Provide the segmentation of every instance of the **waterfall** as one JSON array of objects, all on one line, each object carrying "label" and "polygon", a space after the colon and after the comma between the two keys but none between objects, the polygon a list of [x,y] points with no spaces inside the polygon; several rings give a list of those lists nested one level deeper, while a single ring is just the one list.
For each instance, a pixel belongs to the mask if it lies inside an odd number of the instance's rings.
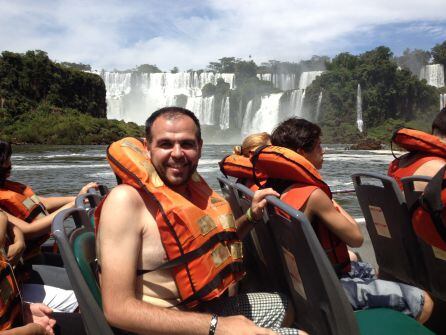
[{"label": "waterfall", "polygon": [[[261,104],[259,109],[255,113],[252,117],[252,101],[250,101],[251,105],[248,103],[247,109],[242,128],[242,135],[245,136],[248,134],[256,133],[265,131],[270,133],[277,125],[279,121],[278,114],[279,116],[279,109],[280,99],[284,93],[276,93],[261,97]],[[248,112],[248,106],[250,109]]]},{"label": "waterfall", "polygon": [[[316,110],[315,119],[314,119],[317,124],[318,120],[319,122],[320,110],[323,94],[323,92],[321,91],[318,97],[316,108]],[[361,105],[362,107],[362,103],[361,101]]]},{"label": "waterfall", "polygon": [[290,108],[289,117],[295,116],[300,117],[302,117],[303,111],[302,109],[305,96],[305,90],[297,89],[292,91],[290,99]]},{"label": "waterfall", "polygon": [[444,66],[441,64],[433,64],[429,65],[426,65],[420,69],[420,79],[425,79],[427,82],[427,84],[432,86],[439,87],[444,87],[445,85],[444,72]]},{"label": "waterfall", "polygon": [[446,107],[446,93],[442,94],[440,94],[440,110],[441,110]]},{"label": "waterfall", "polygon": [[253,100],[250,100],[247,105],[245,114],[243,119],[242,126],[241,130],[242,136],[246,136],[250,134],[250,130],[252,115],[252,108]]},{"label": "waterfall", "polygon": [[358,82],[357,93],[357,101],[356,105],[357,119],[357,127],[358,129],[362,134],[363,130],[363,125],[362,106],[362,98],[361,87],[359,83]]},{"label": "waterfall", "polygon": [[229,101],[229,97],[227,97],[224,99],[224,103],[222,100],[219,122],[220,129],[228,129],[229,127],[229,116],[230,110]]},{"label": "waterfall", "polygon": [[[180,105],[192,110],[197,116],[202,124],[207,125],[216,125],[219,119],[220,111],[214,111],[214,102],[213,97],[202,97],[202,93],[201,89],[208,83],[215,85],[220,77],[230,85],[230,89],[235,89],[234,73],[194,72],[164,73],[151,73],[151,74],[132,72],[127,73],[111,72],[102,72],[101,75],[105,83],[107,94],[107,117],[110,119],[115,118],[134,122],[139,124],[143,124],[148,116],[157,109],[167,106],[176,106]],[[181,100],[178,96],[184,96]]]},{"label": "waterfall", "polygon": [[308,71],[306,72],[302,72],[299,82],[299,89],[306,89],[316,78],[317,77],[321,75],[324,71]]}]

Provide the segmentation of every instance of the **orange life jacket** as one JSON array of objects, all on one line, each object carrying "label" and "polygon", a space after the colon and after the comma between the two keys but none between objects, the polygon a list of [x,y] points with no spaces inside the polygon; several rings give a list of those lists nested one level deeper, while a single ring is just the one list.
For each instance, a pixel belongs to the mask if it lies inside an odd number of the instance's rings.
[{"label": "orange life jacket", "polygon": [[[316,168],[304,157],[292,150],[283,147],[273,146],[267,146],[258,149],[251,159],[255,168],[264,173],[268,178],[267,186],[273,186],[277,183],[283,188],[276,191],[282,192],[281,200],[300,210],[305,204],[313,191],[318,188],[325,192],[330,199],[333,198],[329,187],[323,180]],[[314,220],[312,225],[319,240],[328,257],[332,263],[339,276],[350,271],[350,262],[347,245],[328,229],[325,225]],[[298,189],[299,196],[297,197],[294,189]]]},{"label": "orange life jacket", "polygon": [[390,164],[388,170],[388,175],[394,178],[397,182],[400,188],[403,189],[401,181],[402,178],[414,175],[418,168],[427,162],[434,160],[446,160],[446,143],[443,143],[438,137],[415,129],[402,128],[396,131],[395,131],[392,137],[392,142],[409,151],[409,153],[403,156],[407,159],[413,158],[413,162],[404,166],[400,166],[400,158],[393,160]]},{"label": "orange life jacket", "polygon": [[[242,259],[242,245],[236,233],[235,221],[229,205],[224,199],[212,190],[198,173],[194,173],[187,185],[191,197],[187,199],[166,186],[157,173],[149,158],[146,150],[141,142],[134,138],[125,138],[111,144],[107,151],[107,158],[114,172],[123,182],[139,190],[145,200],[156,205],[156,213],[155,218],[160,234],[162,243],[167,254],[168,262],[155,269],[145,270],[137,270],[139,275],[159,269],[171,269],[181,298],[181,304],[191,307],[198,305],[202,301],[208,301],[218,297],[226,291],[229,286],[239,280],[244,274]],[[99,213],[96,214],[97,222],[99,222]]]},{"label": "orange life jacket", "polygon": [[229,176],[237,178],[237,182],[241,183],[250,188],[251,190],[255,191],[260,187],[255,183],[255,179],[261,185],[265,184],[266,178],[261,172],[257,171],[254,177],[254,171],[250,158],[241,155],[233,154],[227,156],[220,161],[219,164],[221,172],[226,176]]},{"label": "orange life jacket", "polygon": [[43,217],[48,214],[45,207],[38,197],[29,186],[16,182],[6,180],[0,190],[0,208],[1,208],[10,214],[29,223],[38,218]]},{"label": "orange life jacket", "polygon": [[[0,208],[14,216],[29,223],[36,219],[46,216],[48,213],[45,207],[38,197],[29,186],[16,182],[6,180],[0,190]],[[26,250],[23,256],[24,260],[31,258],[40,252],[40,246],[50,237],[50,233],[43,236],[31,240],[27,240]]]},{"label": "orange life jacket", "polygon": [[23,325],[22,312],[22,303],[20,294],[17,283],[15,279],[12,267],[6,260],[2,252],[0,254],[0,330],[6,330]]},{"label": "orange life jacket", "polygon": [[446,167],[443,167],[431,180],[427,185],[421,197],[420,201],[417,202],[412,209],[412,225],[417,236],[434,248],[434,253],[438,252],[438,249],[446,252],[446,189],[443,185],[444,181],[446,178]]}]

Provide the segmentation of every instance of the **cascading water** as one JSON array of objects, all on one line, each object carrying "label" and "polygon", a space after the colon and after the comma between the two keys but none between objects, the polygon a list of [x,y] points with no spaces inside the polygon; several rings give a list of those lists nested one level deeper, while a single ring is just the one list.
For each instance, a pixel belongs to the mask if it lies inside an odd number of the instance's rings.
[{"label": "cascading water", "polygon": [[253,101],[254,100],[250,100],[247,105],[245,114],[243,120],[241,130],[242,136],[246,136],[250,134],[250,130],[252,117],[253,107],[252,109]]},{"label": "cascading water", "polygon": [[426,65],[421,69],[420,74],[420,79],[425,79],[427,82],[427,84],[432,86],[439,87],[444,87],[445,85],[444,70],[444,66],[441,64],[429,64],[431,65]]},{"label": "cascading water", "polygon": [[362,105],[362,95],[361,88],[360,84],[358,84],[357,91],[357,101],[356,105],[357,121],[357,127],[358,129],[362,134],[363,130],[363,124]]},{"label": "cascading water", "polygon": [[290,117],[294,116],[301,117],[303,113],[302,114],[303,110],[302,109],[305,96],[305,90],[298,89],[292,91],[290,101],[290,111],[289,115]]},{"label": "cascading water", "polygon": [[185,106],[193,111],[204,125],[215,125],[219,118],[219,111],[213,111],[214,104],[213,97],[202,97],[201,89],[208,83],[217,84],[217,80],[221,78],[230,85],[230,90],[235,88],[234,74],[205,72],[153,73],[149,74],[132,72],[134,73],[102,72],[101,75],[105,83],[107,92],[107,115],[109,119],[116,118],[134,122],[142,125],[150,113],[161,107],[185,104]]},{"label": "cascading water", "polygon": [[306,89],[316,78],[317,77],[321,75],[324,71],[308,71],[306,72],[302,72],[299,82],[299,89]]},{"label": "cascading water", "polygon": [[246,116],[247,116],[242,127],[242,133],[243,135],[261,132],[271,132],[273,128],[277,125],[279,121],[278,114],[279,109],[280,99],[284,93],[269,94],[271,95],[262,96],[260,108],[258,109],[252,117],[248,116],[248,106],[251,109],[250,114],[252,114],[252,104],[247,106]]},{"label": "cascading water", "polygon": [[323,92],[321,91],[318,97],[316,109],[316,112],[314,121],[317,122],[319,121],[320,111],[321,105],[323,94]]},{"label": "cascading water", "polygon": [[446,107],[446,93],[444,94],[440,94],[440,110],[441,110]]},{"label": "cascading water", "polygon": [[221,106],[221,111],[220,115],[219,122],[220,129],[229,129],[229,116],[230,112],[229,97],[226,97],[222,103]]}]

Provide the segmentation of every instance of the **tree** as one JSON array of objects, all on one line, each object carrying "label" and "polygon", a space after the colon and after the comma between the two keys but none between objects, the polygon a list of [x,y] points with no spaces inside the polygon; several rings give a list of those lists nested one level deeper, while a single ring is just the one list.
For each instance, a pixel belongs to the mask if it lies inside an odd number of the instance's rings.
[{"label": "tree", "polygon": [[403,55],[399,57],[395,57],[396,63],[402,68],[410,70],[414,75],[418,76],[422,67],[429,63],[429,61],[431,58],[431,54],[429,51],[425,51],[420,49],[416,49],[412,50],[408,48],[404,50]]},{"label": "tree", "polygon": [[169,71],[172,73],[178,73],[179,71],[178,67],[176,66],[175,66]]},{"label": "tree", "polygon": [[444,42],[440,44],[436,44],[432,49],[431,51],[433,58],[434,63],[436,63],[443,64],[446,68],[446,41],[444,41]]},{"label": "tree", "polygon": [[66,67],[71,68],[82,71],[91,71],[91,66],[87,64],[80,63],[62,62],[61,65]]},{"label": "tree", "polygon": [[156,65],[146,64],[142,64],[136,68],[136,71],[142,73],[158,73],[162,72]]}]

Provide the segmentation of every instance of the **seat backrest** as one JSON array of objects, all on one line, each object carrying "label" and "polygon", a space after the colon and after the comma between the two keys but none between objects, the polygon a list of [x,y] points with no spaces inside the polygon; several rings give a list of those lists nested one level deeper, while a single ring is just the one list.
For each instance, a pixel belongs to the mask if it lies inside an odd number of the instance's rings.
[{"label": "seat backrest", "polygon": [[318,240],[310,223],[302,213],[285,204],[275,197],[268,197],[267,211],[269,226],[272,231],[272,237],[276,243],[281,260],[282,272],[286,278],[296,312],[296,320],[299,327],[312,334],[337,335],[345,335],[360,334],[352,308],[336,275],[332,266]]},{"label": "seat backrest", "polygon": [[429,182],[431,179],[431,177],[425,176],[412,176],[408,177],[405,177],[401,179],[402,185],[403,183],[403,188],[407,206],[409,210],[417,201],[421,195],[423,191],[416,191],[415,188],[415,182]]},{"label": "seat backrest", "polygon": [[234,182],[223,176],[217,176],[217,179],[219,183],[222,193],[227,202],[230,204],[233,214],[236,219],[243,215],[243,212],[239,205],[238,205],[236,196],[235,191],[233,186]]},{"label": "seat backrest", "polygon": [[419,244],[413,231],[407,206],[395,180],[387,176],[370,173],[360,173],[352,175],[352,177],[356,193],[374,249],[381,277],[394,279],[421,286],[426,285],[425,268],[419,248]]},{"label": "seat backrest", "polygon": [[[420,249],[426,266],[428,281],[428,290],[435,296],[445,301],[446,301],[446,287],[445,283],[446,273],[446,252],[434,247],[426,242],[421,238],[419,238]],[[407,201],[410,202],[410,208],[414,205],[422,194],[422,192],[414,190],[414,183],[418,181],[423,181],[428,182],[433,178],[425,176],[412,176],[410,177],[402,178],[402,181]]]},{"label": "seat backrest", "polygon": [[112,335],[113,333],[110,327],[106,321],[104,315],[82,273],[74,255],[72,247],[69,242],[67,235],[64,228],[64,221],[68,218],[72,216],[77,226],[88,224],[88,216],[84,209],[78,208],[71,208],[59,212],[54,219],[52,225],[52,232],[58,244],[60,252],[72,286],[78,300],[85,328],[88,334]]}]

